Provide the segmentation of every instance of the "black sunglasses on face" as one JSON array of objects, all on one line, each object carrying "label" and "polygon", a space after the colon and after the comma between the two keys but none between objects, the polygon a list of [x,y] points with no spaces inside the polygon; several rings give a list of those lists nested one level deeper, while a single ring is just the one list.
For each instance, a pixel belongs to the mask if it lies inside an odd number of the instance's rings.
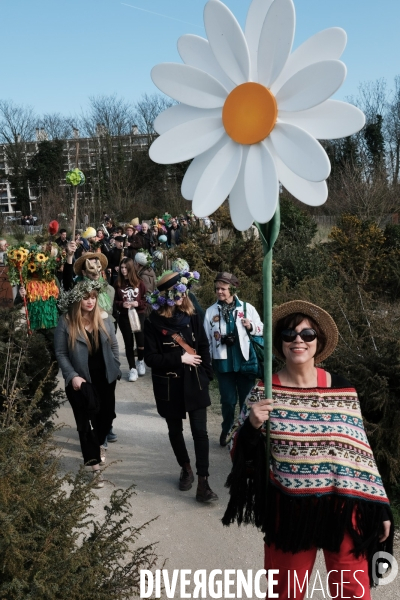
[{"label": "black sunglasses on face", "polygon": [[286,329],[281,332],[281,336],[282,340],[289,343],[295,341],[298,335],[299,335],[304,342],[312,342],[317,338],[317,334],[315,330],[311,328],[307,328],[299,332],[298,332],[293,329]]}]

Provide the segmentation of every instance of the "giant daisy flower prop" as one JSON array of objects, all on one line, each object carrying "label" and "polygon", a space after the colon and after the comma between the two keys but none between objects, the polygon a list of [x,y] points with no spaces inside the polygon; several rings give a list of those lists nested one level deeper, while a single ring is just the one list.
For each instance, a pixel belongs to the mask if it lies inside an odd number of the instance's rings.
[{"label": "giant daisy flower prop", "polygon": [[[152,79],[159,89],[179,102],[158,116],[153,126],[160,135],[150,147],[150,156],[156,163],[169,164],[193,159],[182,182],[182,195],[193,202],[193,212],[200,217],[212,214],[229,195],[230,212],[233,224],[239,230],[247,230],[255,220],[261,234],[264,252],[263,273],[264,308],[264,371],[265,397],[272,398],[272,249],[279,232],[279,181],[299,200],[311,206],[319,206],[325,202],[328,194],[326,180],[330,173],[330,162],[318,139],[335,139],[353,134],[363,127],[365,119],[361,111],[348,103],[331,100],[331,96],[341,87],[346,75],[346,67],[340,60],[348,37],[343,29],[331,28],[314,35],[292,53],[295,24],[295,8],[292,0],[253,0],[250,6],[244,33],[231,11],[219,0],[209,0],[205,7],[204,18],[207,39],[192,35],[183,35],[178,42],[178,49],[184,64],[166,63],[152,68]],[[269,420],[267,426],[267,465],[269,465]]]},{"label": "giant daisy flower prop", "polygon": [[203,16],[208,40],[195,35],[184,35],[178,41],[178,50],[184,64],[164,63],[152,68],[152,80],[159,89],[180,103],[161,113],[153,125],[160,136],[151,146],[150,156],[156,163],[169,164],[193,159],[182,183],[182,195],[193,202],[193,212],[200,217],[213,213],[229,195],[230,211],[234,226],[239,230],[247,230],[254,220],[264,224],[272,219],[277,207],[280,181],[292,195],[309,205],[318,206],[327,200],[326,180],[330,172],[330,162],[318,139],[333,139],[351,135],[363,127],[365,120],[363,113],[353,105],[329,99],[342,85],[346,75],[346,67],[339,59],[346,45],[347,36],[342,28],[330,28],[316,34],[291,53],[295,29],[295,9],[292,0],[252,0],[244,32],[229,9],[220,0],[208,0]]}]

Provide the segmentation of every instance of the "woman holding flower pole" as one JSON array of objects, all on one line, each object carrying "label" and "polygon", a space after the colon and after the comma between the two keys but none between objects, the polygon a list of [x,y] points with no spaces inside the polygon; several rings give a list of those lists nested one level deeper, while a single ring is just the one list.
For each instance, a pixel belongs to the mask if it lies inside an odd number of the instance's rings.
[{"label": "woman holding flower pole", "polygon": [[211,404],[208,390],[209,382],[213,376],[208,341],[201,320],[195,311],[194,307],[187,294],[193,282],[200,278],[198,272],[166,272],[157,283],[157,288],[152,294],[148,294],[148,301],[153,310],[145,324],[145,362],[152,370],[153,387],[158,413],[166,419],[171,445],[181,470],[178,489],[185,491],[191,489],[194,477],[183,435],[183,421],[188,413],[194,442],[198,480],[196,500],[200,502],[211,502],[218,499],[208,484],[209,446],[207,427],[207,407]]},{"label": "woman holding flower pole", "polygon": [[[376,572],[376,552],[393,553],[393,521],[388,499],[364,427],[360,404],[356,390],[345,378],[315,366],[330,357],[338,342],[338,330],[332,317],[320,307],[302,300],[294,300],[274,308],[272,323],[273,353],[285,362],[283,368],[272,377],[272,398],[265,398],[265,385],[260,380],[248,397],[233,433],[233,468],[228,480],[230,500],[223,520],[224,524],[250,522],[261,528],[265,536],[265,570],[277,569],[275,592],[280,600],[297,597],[301,600],[306,592],[306,585],[301,592],[294,578],[295,572],[299,583],[310,579],[318,548],[323,549],[328,575],[331,597],[371,599],[369,587],[383,571]],[[266,429],[268,419],[271,423],[269,442]],[[266,463],[266,445],[270,452],[269,464]]]}]

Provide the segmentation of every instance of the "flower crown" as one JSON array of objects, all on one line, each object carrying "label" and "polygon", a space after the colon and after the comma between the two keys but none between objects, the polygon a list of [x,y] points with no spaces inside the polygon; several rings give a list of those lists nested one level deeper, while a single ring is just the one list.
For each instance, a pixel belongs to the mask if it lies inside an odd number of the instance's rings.
[{"label": "flower crown", "polygon": [[[197,271],[191,272],[187,271],[183,271],[179,273],[175,273],[172,271],[165,271],[158,280],[157,283],[158,287],[151,293],[147,293],[146,300],[153,310],[159,310],[163,305],[174,306],[176,302],[182,298],[183,294],[185,294],[200,277],[200,275]],[[167,281],[161,284],[158,284],[165,275],[174,273],[175,277],[173,277]]]},{"label": "flower crown", "polygon": [[95,290],[100,293],[106,291],[107,287],[107,281],[101,280],[94,281],[87,279],[79,282],[70,290],[66,292],[62,290],[57,305],[59,309],[62,313],[66,313],[70,305],[76,302],[80,302],[85,296]]}]

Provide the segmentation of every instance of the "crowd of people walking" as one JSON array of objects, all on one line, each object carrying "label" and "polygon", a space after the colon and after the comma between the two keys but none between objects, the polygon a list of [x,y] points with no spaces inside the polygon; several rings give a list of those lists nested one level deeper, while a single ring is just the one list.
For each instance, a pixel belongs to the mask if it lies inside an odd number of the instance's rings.
[{"label": "crowd of people walking", "polygon": [[[180,258],[157,279],[152,265],[161,244],[179,247],[182,225],[167,214],[151,223],[133,224],[115,228],[108,217],[98,230],[89,227],[72,241],[62,229],[56,242],[66,258],[57,271],[61,289],[58,299],[60,317],[54,333],[54,351],[65,382],[65,391],[74,415],[84,463],[92,475],[95,487],[104,487],[100,465],[105,462],[108,443],[117,440],[115,397],[118,381],[122,376],[116,332],[120,328],[129,369],[127,380],[133,384],[150,369],[157,412],[165,419],[170,445],[180,470],[176,485],[183,493],[191,489],[197,475],[196,500],[205,504],[219,500],[209,483],[209,438],[207,426],[207,409],[210,405],[209,383],[215,376],[218,383],[222,415],[219,443],[222,448],[230,444],[233,466],[228,481],[231,497],[223,519],[225,526],[235,521],[255,523],[265,534],[265,569],[279,568],[279,599],[288,598],[287,572],[294,569],[301,573],[312,569],[317,548],[322,548],[330,571],[349,568],[363,572],[359,579],[366,593],[356,596],[370,599],[371,561],[378,549],[390,549],[393,538],[393,521],[387,497],[365,432],[357,392],[347,379],[318,367],[336,348],[339,333],[332,317],[318,306],[299,300],[276,307],[273,316],[273,341],[275,355],[285,362],[283,368],[274,376],[272,397],[266,399],[252,340],[263,335],[263,324],[256,308],[240,296],[240,280],[231,272],[214,273],[215,301],[210,307],[201,307],[195,293],[202,276]],[[195,470],[183,437],[183,421],[188,417],[194,444]],[[353,595],[358,588],[353,580],[344,590]],[[20,285],[19,297],[24,299],[28,292]],[[3,261],[8,247],[1,245]],[[240,416],[234,420],[237,403]],[[267,422],[272,433],[267,438]]]}]

